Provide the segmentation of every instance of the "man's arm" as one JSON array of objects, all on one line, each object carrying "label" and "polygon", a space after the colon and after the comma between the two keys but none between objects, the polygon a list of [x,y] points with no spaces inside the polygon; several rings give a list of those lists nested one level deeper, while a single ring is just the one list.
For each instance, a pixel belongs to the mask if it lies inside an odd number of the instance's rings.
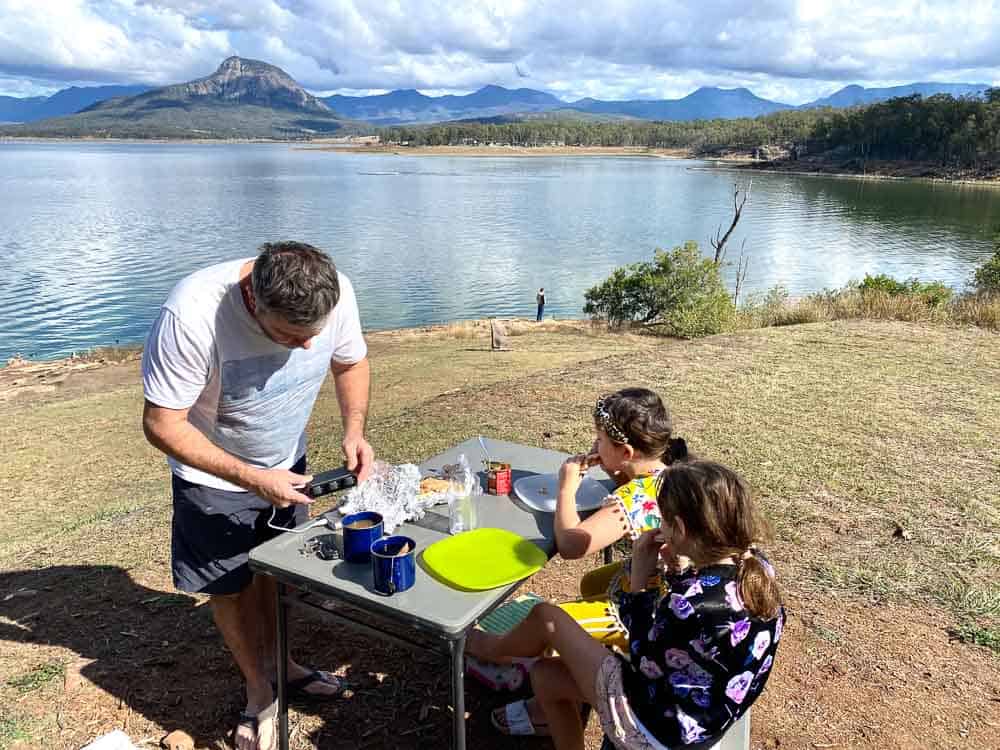
[{"label": "man's arm", "polygon": [[344,430],[343,449],[347,468],[357,474],[359,482],[364,481],[370,473],[374,457],[373,450],[364,437],[369,402],[370,386],[370,366],[367,357],[351,364],[331,363],[331,370],[334,377],[337,398],[341,412]]},{"label": "man's arm", "polygon": [[246,464],[218,447],[188,421],[188,409],[172,409],[158,406],[146,399],[143,414],[143,429],[148,440],[153,446],[175,459],[187,465],[213,475],[256,494],[278,507],[286,507],[292,504],[308,504],[315,501],[292,487],[303,484],[312,478],[281,469],[262,469]]}]

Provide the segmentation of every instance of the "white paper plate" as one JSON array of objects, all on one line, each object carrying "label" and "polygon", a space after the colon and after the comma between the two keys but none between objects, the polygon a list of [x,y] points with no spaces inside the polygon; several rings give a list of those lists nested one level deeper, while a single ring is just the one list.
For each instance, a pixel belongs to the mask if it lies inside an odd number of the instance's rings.
[{"label": "white paper plate", "polygon": [[[514,483],[513,488],[515,495],[530,508],[544,512],[555,512],[558,493],[558,476],[554,474],[540,474],[521,478]],[[602,507],[609,492],[607,488],[595,479],[584,477],[576,495],[577,511],[588,511]]]}]

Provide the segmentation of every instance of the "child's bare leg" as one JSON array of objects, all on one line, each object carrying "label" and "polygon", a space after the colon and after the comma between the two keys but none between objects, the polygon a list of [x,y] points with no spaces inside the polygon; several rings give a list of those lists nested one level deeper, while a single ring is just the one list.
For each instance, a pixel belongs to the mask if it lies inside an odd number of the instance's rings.
[{"label": "child's bare leg", "polygon": [[547,603],[540,603],[533,608],[528,617],[508,633],[498,636],[474,630],[470,632],[466,644],[466,650],[470,655],[495,663],[503,663],[513,657],[530,657],[542,655],[547,648],[553,648],[558,651],[562,661],[571,673],[584,701],[592,705],[595,697],[594,683],[599,667],[609,652],[564,611],[557,606]]},{"label": "child's bare leg", "polygon": [[573,676],[561,658],[540,660],[531,671],[531,681],[538,707],[543,710],[550,734],[557,750],[581,750],[584,746],[584,727],[581,722],[580,708],[585,699],[575,682]]}]

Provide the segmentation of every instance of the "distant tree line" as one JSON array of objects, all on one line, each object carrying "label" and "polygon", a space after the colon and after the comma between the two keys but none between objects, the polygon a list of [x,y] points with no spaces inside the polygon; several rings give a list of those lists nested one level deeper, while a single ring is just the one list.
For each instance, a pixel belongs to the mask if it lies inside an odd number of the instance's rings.
[{"label": "distant tree line", "polygon": [[489,144],[531,147],[548,145],[665,148],[689,148],[705,152],[718,149],[752,149],[768,143],[805,141],[824,110],[788,110],[757,118],[721,119],[689,121],[655,121],[633,120],[600,121],[581,118],[541,117],[509,122],[455,122],[426,125],[393,126],[381,129],[379,133],[383,141],[418,146]]},{"label": "distant tree line", "polygon": [[382,141],[419,146],[429,145],[604,146],[661,148],[685,148],[704,154],[728,150],[752,151],[763,146],[803,147],[809,153],[833,152],[864,158],[934,161],[947,166],[1000,166],[1000,87],[988,90],[983,98],[937,95],[925,98],[918,95],[896,98],[869,106],[846,109],[821,108],[783,111],[756,118],[657,122],[633,120],[599,121],[551,116],[508,122],[462,122],[390,127],[380,130]]}]

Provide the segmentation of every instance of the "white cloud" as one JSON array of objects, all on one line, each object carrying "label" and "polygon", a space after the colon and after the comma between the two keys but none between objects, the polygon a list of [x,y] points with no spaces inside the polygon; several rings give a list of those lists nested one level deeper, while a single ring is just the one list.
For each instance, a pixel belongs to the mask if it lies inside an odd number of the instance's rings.
[{"label": "white cloud", "polygon": [[0,0],[0,93],[43,92],[55,86],[81,82],[175,82],[207,75],[228,53],[261,58],[284,68],[307,88],[319,91],[358,91],[400,88],[462,92],[490,83],[546,89],[565,98],[656,98],[681,96],[701,85],[746,86],[760,95],[796,103],[823,95],[849,82],[870,85],[925,80],[960,80],[993,83],[1000,79],[1000,0],[757,0],[703,0],[698,3],[662,0],[579,0],[571,5],[553,0],[424,0],[368,2],[357,0],[46,0]]}]

